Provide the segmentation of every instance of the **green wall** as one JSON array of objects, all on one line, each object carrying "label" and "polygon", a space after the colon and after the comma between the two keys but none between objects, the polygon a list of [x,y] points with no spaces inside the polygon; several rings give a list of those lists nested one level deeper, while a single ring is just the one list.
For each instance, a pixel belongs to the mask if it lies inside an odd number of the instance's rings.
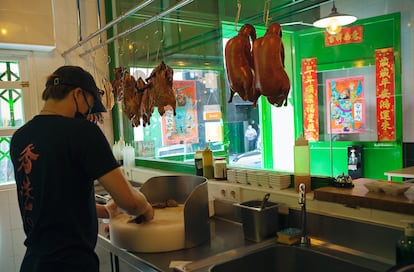
[{"label": "green wall", "polygon": [[[317,57],[317,72],[329,71],[341,69],[375,65],[375,50],[380,48],[393,47],[395,55],[395,78],[396,142],[362,142],[340,141],[322,141],[310,142],[311,154],[311,175],[319,175],[336,176],[347,171],[347,147],[351,145],[363,145],[363,177],[379,179],[386,179],[383,172],[403,167],[402,148],[402,119],[401,76],[400,35],[400,14],[396,13],[387,15],[359,20],[352,25],[363,25],[363,41],[359,43],[354,43],[325,47],[324,42],[324,30],[312,28],[294,33],[295,64],[294,91],[295,119],[295,137],[297,138],[303,130],[303,117],[301,79],[301,61],[305,58]],[[319,114],[323,114],[323,105],[319,102]],[[325,124],[320,124],[321,128]]]}]

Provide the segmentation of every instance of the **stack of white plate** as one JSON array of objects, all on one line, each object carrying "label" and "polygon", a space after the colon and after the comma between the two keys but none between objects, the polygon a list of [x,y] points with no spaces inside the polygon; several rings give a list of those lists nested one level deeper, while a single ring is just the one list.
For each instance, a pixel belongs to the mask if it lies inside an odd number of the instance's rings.
[{"label": "stack of white plate", "polygon": [[227,169],[227,178],[228,182],[232,183],[236,183],[237,182],[236,179],[236,171],[233,169]]},{"label": "stack of white plate", "polygon": [[236,179],[237,183],[243,184],[247,184],[247,170],[245,169],[236,169]]},{"label": "stack of white plate", "polygon": [[269,181],[269,187],[273,189],[283,189],[288,188],[291,182],[291,176],[287,174],[275,173],[270,172],[268,173]]},{"label": "stack of white plate", "polygon": [[258,185],[262,187],[268,187],[269,183],[269,176],[267,172],[265,171],[259,171],[261,172],[257,172],[256,176]]},{"label": "stack of white plate", "polygon": [[255,186],[259,186],[257,176],[257,172],[252,170],[248,170],[247,173],[247,183],[250,185]]}]

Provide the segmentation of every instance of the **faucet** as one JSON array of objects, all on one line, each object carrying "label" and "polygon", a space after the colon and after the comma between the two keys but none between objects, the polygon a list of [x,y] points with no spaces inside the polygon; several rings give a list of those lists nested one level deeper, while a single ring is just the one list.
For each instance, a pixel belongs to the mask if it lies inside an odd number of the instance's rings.
[{"label": "faucet", "polygon": [[301,207],[301,220],[302,225],[301,230],[302,232],[300,240],[300,246],[305,247],[309,247],[310,245],[310,239],[311,238],[307,237],[306,230],[306,187],[304,183],[299,184],[299,204]]}]

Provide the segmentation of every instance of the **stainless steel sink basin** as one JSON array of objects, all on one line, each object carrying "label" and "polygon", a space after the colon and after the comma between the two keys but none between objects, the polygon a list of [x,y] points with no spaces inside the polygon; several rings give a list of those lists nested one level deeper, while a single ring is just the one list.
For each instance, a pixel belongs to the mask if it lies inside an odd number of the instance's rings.
[{"label": "stainless steel sink basin", "polygon": [[256,271],[254,272],[269,271],[299,272],[308,271],[326,271],[347,272],[351,271],[355,272],[382,271],[386,271],[389,266],[363,264],[354,263],[349,260],[319,252],[310,249],[293,246],[276,245],[265,249],[248,254],[242,257],[230,260],[220,264],[214,265],[209,270],[213,272],[236,271],[240,272],[247,271]]},{"label": "stainless steel sink basin", "polygon": [[259,272],[266,271],[300,272],[307,271],[363,272],[374,271],[386,271],[393,265],[388,260],[384,260],[377,256],[368,255],[365,253],[353,250],[348,248],[344,248],[321,241],[314,241],[310,248],[297,246],[289,246],[275,243],[273,239],[249,246],[228,251],[203,260],[197,261],[175,270],[176,271],[199,271],[223,272],[236,271],[240,272],[249,271]]}]

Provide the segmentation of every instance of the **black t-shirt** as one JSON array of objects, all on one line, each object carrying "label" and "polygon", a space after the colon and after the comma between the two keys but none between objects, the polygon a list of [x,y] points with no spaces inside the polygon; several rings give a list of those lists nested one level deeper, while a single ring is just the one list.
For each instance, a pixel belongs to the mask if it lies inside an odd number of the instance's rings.
[{"label": "black t-shirt", "polygon": [[[97,239],[97,218],[95,202],[93,181],[119,166],[113,155],[109,144],[98,126],[88,121],[55,115],[38,115],[16,131],[12,138],[10,146],[10,153],[14,168],[19,204],[25,232],[27,237],[24,243],[27,247],[26,260],[30,262],[42,260],[57,262],[66,258],[74,252],[80,256],[95,256],[94,251]],[[80,258],[69,258],[80,264],[90,261]]]}]

